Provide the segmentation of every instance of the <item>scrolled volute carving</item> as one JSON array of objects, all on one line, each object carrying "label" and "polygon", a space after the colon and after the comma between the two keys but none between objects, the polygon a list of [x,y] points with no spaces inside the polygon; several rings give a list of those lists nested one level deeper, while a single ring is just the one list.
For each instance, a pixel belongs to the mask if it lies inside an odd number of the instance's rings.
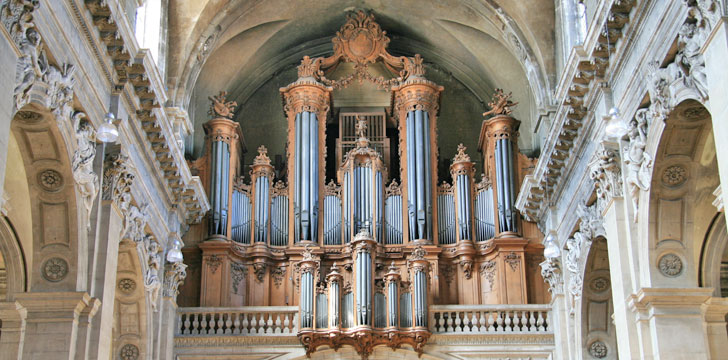
[{"label": "scrolled volute carving", "polygon": [[595,154],[594,159],[589,165],[590,169],[590,178],[595,181],[596,192],[599,203],[599,208],[603,211],[608,203],[614,198],[622,197],[622,176],[618,150],[610,148],[602,144]]},{"label": "scrolled volute carving", "polygon": [[541,275],[544,280],[549,286],[549,292],[553,294],[559,294],[563,292],[563,287],[561,270],[560,265],[558,259],[551,259],[547,258],[539,264],[541,268]]}]

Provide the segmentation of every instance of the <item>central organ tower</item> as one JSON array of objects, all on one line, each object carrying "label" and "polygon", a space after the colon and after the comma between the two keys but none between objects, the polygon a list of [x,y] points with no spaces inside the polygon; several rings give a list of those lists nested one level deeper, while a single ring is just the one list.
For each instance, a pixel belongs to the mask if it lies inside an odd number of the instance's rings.
[{"label": "central organ tower", "polygon": [[[182,292],[199,298],[199,307],[215,307],[297,305],[300,311],[296,319],[263,319],[259,321],[294,321],[301,341],[309,353],[324,345],[337,348],[345,343],[368,355],[375,345],[410,346],[419,351],[429,338],[431,327],[452,321],[444,313],[430,314],[428,306],[450,304],[519,304],[548,301],[538,267],[541,257],[541,234],[514,209],[516,192],[532,161],[518,152],[518,121],[509,115],[513,104],[503,92],[497,91],[484,120],[479,140],[484,174],[476,179],[475,164],[461,144],[453,156],[447,179],[438,179],[438,132],[439,108],[441,97],[444,88],[427,79],[422,57],[393,56],[386,51],[389,40],[371,15],[360,12],[351,15],[333,39],[334,55],[316,58],[304,57],[298,69],[298,80],[279,90],[288,127],[285,165],[278,175],[264,147],[259,148],[245,181],[241,162],[244,132],[232,118],[235,104],[226,100],[224,93],[213,98],[212,119],[204,126],[207,134],[206,154],[192,166],[204,174],[212,208],[205,228],[192,233],[204,238],[194,249],[199,259],[197,280],[190,275]],[[386,115],[396,126],[397,145],[391,150],[399,161],[384,158],[383,146],[371,144],[369,132],[379,128],[371,116],[354,116],[356,141],[343,152],[334,175],[327,179],[326,162],[338,158],[327,151],[327,122],[333,113],[334,89],[345,88],[354,81],[369,81],[391,94],[391,105]],[[338,79],[326,78],[343,63],[353,64],[351,73]],[[383,66],[394,75],[388,79],[370,74],[372,64]],[[387,165],[398,162],[399,168],[387,169]]]}]

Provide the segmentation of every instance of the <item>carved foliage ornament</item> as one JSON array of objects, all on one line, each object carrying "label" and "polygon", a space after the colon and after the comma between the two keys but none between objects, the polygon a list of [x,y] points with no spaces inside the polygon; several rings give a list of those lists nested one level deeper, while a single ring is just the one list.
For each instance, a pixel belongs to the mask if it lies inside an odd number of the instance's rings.
[{"label": "carved foliage ornament", "polygon": [[206,259],[207,264],[210,268],[211,274],[215,274],[218,269],[222,263],[222,258],[218,255],[211,255]]},{"label": "carved foliage ornament", "polygon": [[111,155],[106,161],[103,182],[103,200],[113,200],[113,202],[122,212],[127,209],[131,202],[131,184],[135,177],[132,171],[133,168],[127,156],[120,154]]},{"label": "carved foliage ornament", "polygon": [[44,279],[50,282],[58,282],[62,280],[67,276],[69,269],[68,263],[65,259],[58,257],[54,257],[45,261],[42,266],[42,274]]},{"label": "carved foliage ornament", "polygon": [[515,252],[511,252],[505,256],[505,261],[510,267],[512,271],[516,271],[518,268],[520,264],[521,260],[519,255]]},{"label": "carved foliage ornament", "polygon": [[613,198],[622,196],[622,177],[620,164],[618,150],[607,147],[602,144],[596,153],[593,161],[589,164],[590,168],[590,178],[595,181],[596,192],[599,203],[600,210],[603,211],[606,206]]},{"label": "carved foliage ornament", "polygon": [[235,263],[231,263],[231,276],[233,293],[238,294],[239,292],[239,288],[240,284],[245,278],[247,276],[248,270],[246,265]]},{"label": "carved foliage ornament", "polygon": [[175,263],[170,263],[166,265],[165,273],[164,286],[164,296],[174,298],[178,295],[179,286],[183,284],[185,279],[187,275],[186,271],[187,265],[181,262],[177,262]]},{"label": "carved foliage ornament", "polygon": [[480,272],[481,276],[487,280],[489,284],[489,287],[492,291],[496,268],[496,260],[489,260],[482,263],[480,267]]},{"label": "carved foliage ornament", "polygon": [[541,276],[546,282],[549,286],[549,292],[553,294],[557,294],[562,292],[562,278],[561,269],[558,260],[548,258],[539,264],[541,268]]}]

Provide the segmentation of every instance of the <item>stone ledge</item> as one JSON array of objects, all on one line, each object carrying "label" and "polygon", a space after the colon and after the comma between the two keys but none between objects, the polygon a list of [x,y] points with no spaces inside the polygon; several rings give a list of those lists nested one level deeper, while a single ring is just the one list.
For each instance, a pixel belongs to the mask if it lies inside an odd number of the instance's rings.
[{"label": "stone ledge", "polygon": [[216,336],[217,335],[208,336],[188,336],[184,335],[174,337],[175,347],[185,348],[183,347],[212,347],[238,345],[299,345],[303,348],[296,334],[286,335],[265,334],[261,336],[241,335],[234,336],[226,335]]},{"label": "stone ledge", "polygon": [[554,334],[520,334],[516,333],[508,334],[472,334],[454,333],[452,334],[433,334],[428,341],[427,345],[501,345],[499,344],[510,345],[518,344],[555,345]]}]

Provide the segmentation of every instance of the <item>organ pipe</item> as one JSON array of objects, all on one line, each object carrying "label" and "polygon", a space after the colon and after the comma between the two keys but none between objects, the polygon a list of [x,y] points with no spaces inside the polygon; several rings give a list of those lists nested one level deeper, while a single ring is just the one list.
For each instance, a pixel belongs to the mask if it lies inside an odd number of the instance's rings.
[{"label": "organ pipe", "polygon": [[[510,237],[519,235],[519,222],[520,216],[515,207],[516,193],[518,186],[517,169],[518,157],[517,144],[519,121],[510,116],[509,106],[515,105],[508,100],[509,95],[505,95],[501,92],[497,92],[495,103],[501,104],[485,114],[494,114],[494,116],[484,122],[480,142],[480,149],[484,156],[486,175],[490,178],[496,178],[492,189],[497,216],[495,236],[506,236]],[[478,209],[481,213],[478,217],[483,220],[480,236],[487,238],[489,229],[486,224],[491,215],[484,209]],[[479,197],[478,205],[485,204],[485,200]]]},{"label": "organ pipe", "polygon": [[393,89],[395,101],[394,107],[400,123],[400,136],[404,141],[404,147],[401,152],[404,164],[402,178],[407,180],[403,185],[406,189],[406,208],[403,215],[407,218],[407,233],[409,241],[416,241],[433,242],[433,224],[438,220],[433,218],[437,205],[432,203],[436,196],[433,192],[433,183],[437,181],[436,167],[431,165],[436,162],[432,149],[437,147],[434,137],[436,116],[439,105],[439,95],[443,88],[425,79],[423,68],[417,68],[416,74],[407,81]]},{"label": "organ pipe", "polygon": [[303,241],[318,243],[322,237],[318,227],[323,226],[323,218],[319,216],[319,207],[323,204],[322,190],[324,186],[323,179],[320,175],[320,168],[324,168],[325,144],[325,124],[330,102],[330,94],[333,89],[325,86],[312,78],[302,75],[297,81],[280,90],[284,99],[284,111],[287,115],[289,127],[289,145],[288,158],[289,170],[288,168],[289,183],[293,184],[291,203],[289,207],[289,218],[293,219],[290,225],[294,244]]},{"label": "organ pipe", "polygon": [[233,221],[231,220],[233,188],[232,186],[233,180],[237,175],[237,162],[244,148],[239,124],[232,119],[236,103],[226,101],[226,92],[222,92],[218,95],[210,97],[212,103],[209,113],[214,117],[203,125],[206,135],[206,145],[208,160],[210,212],[208,218],[208,234],[211,239],[231,239],[231,228]]},{"label": "organ pipe", "polygon": [[472,223],[473,219],[472,208],[472,190],[473,186],[472,179],[474,171],[474,164],[465,152],[466,149],[461,143],[458,147],[458,152],[454,158],[450,170],[455,185],[454,189],[455,201],[457,204],[457,210],[455,213],[457,217],[457,237],[458,241],[469,240],[473,240],[472,231]]},{"label": "organ pipe", "polygon": [[256,243],[269,243],[268,236],[270,225],[270,218],[271,184],[275,175],[274,169],[267,154],[267,149],[263,146],[259,146],[258,151],[259,155],[255,158],[251,167],[251,183],[255,184],[253,196],[254,200],[254,220],[253,233],[252,237]]}]

